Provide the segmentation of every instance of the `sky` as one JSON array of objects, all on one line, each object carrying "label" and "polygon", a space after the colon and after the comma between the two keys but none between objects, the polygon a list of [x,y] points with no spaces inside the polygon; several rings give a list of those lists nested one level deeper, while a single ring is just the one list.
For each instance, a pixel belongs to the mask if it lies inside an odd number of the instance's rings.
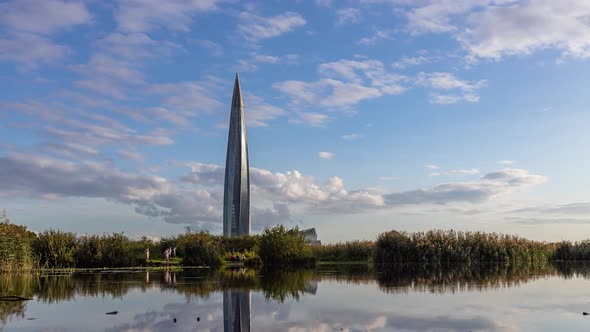
[{"label": "sky", "polygon": [[590,2],[583,0],[414,0],[317,0],[313,1],[153,0],[21,0],[0,2],[0,209],[5,209],[13,222],[37,231],[53,228],[80,234],[122,232],[131,237],[164,237],[191,229],[222,233],[223,178],[233,79],[239,73],[245,107],[250,160],[252,232],[259,232],[267,225],[314,227],[323,242],[372,239],[386,230],[424,231],[432,228],[511,233],[543,241],[586,239],[590,233],[589,146],[590,54]]}]

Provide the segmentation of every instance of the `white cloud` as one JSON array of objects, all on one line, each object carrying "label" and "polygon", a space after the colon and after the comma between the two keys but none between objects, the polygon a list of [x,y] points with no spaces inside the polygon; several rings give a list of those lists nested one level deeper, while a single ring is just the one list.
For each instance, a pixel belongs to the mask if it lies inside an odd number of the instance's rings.
[{"label": "white cloud", "polygon": [[483,10],[470,13],[466,19],[467,27],[456,34],[458,40],[469,54],[470,58],[474,60],[482,58],[500,59],[505,56],[516,55],[525,55],[542,49],[551,48],[562,51],[562,57],[586,58],[590,57],[590,27],[587,19],[590,15],[590,3],[584,0],[567,0],[561,1],[539,0],[521,2],[509,1],[505,4],[487,7]]},{"label": "white cloud", "polygon": [[335,154],[331,152],[321,151],[323,152],[318,152],[318,156],[323,159],[330,159],[334,157],[335,155]]},{"label": "white cloud", "polygon": [[351,24],[359,22],[361,18],[361,12],[359,9],[355,8],[343,8],[336,11],[336,13],[337,17],[336,24],[339,25]]},{"label": "white cloud", "polygon": [[102,197],[125,203],[137,202],[153,198],[156,194],[168,192],[170,187],[168,182],[163,178],[152,176],[133,175],[96,163],[74,163],[51,159],[37,157],[29,155],[13,155],[0,158],[1,162],[0,182],[3,184],[0,190],[3,195],[16,195],[20,197],[54,198],[61,197]]},{"label": "white cloud", "polygon": [[436,170],[440,168],[439,166],[432,164],[427,164],[423,166],[429,169]]},{"label": "white cloud", "polygon": [[411,57],[404,57],[392,63],[392,67],[396,69],[400,69],[402,70],[410,67],[417,66],[431,62],[430,58],[423,55],[417,55],[419,56]]},{"label": "white cloud", "polygon": [[225,105],[218,101],[215,96],[219,88],[216,82],[205,80],[203,81],[192,81],[156,84],[150,84],[147,88],[147,93],[162,97],[162,104],[174,110],[188,112],[191,114],[198,112],[211,113]]},{"label": "white cloud", "polygon": [[318,68],[318,72],[321,78],[316,81],[309,82],[292,80],[274,83],[273,87],[289,96],[295,105],[307,104],[320,106],[328,108],[336,108],[345,109],[364,100],[379,97],[383,95],[396,95],[405,91],[405,87],[400,84],[407,79],[403,76],[388,72],[382,62],[375,60],[365,60],[361,61],[349,60],[339,60],[341,61],[322,63]]},{"label": "white cloud", "polygon": [[388,40],[393,39],[393,37],[394,31],[385,29],[386,30],[375,30],[372,35],[365,37],[362,38],[357,41],[357,44],[362,45],[373,45],[382,40]]},{"label": "white cloud", "polygon": [[487,84],[487,80],[480,80],[476,82],[471,82],[458,79],[454,74],[446,72],[438,72],[428,73],[420,72],[416,79],[416,84],[422,86],[430,88],[434,90],[451,91],[456,92],[451,94],[431,93],[430,96],[430,102],[437,104],[451,104],[459,101],[476,102],[480,101],[476,91]]},{"label": "white cloud", "polygon": [[0,3],[0,24],[5,26],[12,30],[22,32],[35,33],[43,35],[49,35],[61,29],[66,29],[77,25],[89,23],[92,17],[84,4],[80,2],[53,0],[35,1],[37,0],[19,0]]},{"label": "white cloud", "polygon": [[165,28],[170,30],[185,31],[190,31],[190,26],[193,16],[199,13],[211,11],[218,9],[218,0],[199,0],[195,1],[175,0],[162,1],[156,0],[118,0],[118,7],[115,11],[114,16],[120,30],[127,32],[146,32],[159,28]]},{"label": "white cloud", "polygon": [[497,161],[497,164],[504,165],[510,165],[514,163],[513,161],[509,160],[501,160]]},{"label": "white cloud", "polygon": [[329,117],[324,114],[313,112],[296,112],[297,117],[289,120],[290,123],[302,123],[307,124],[314,127],[322,127],[328,121]]},{"label": "white cloud", "polygon": [[248,126],[252,127],[263,126],[263,127],[268,126],[268,122],[278,117],[285,116],[289,113],[279,107],[266,103],[261,97],[251,94],[247,94],[244,98],[244,102],[246,103],[247,115],[247,122]]},{"label": "white cloud", "polygon": [[89,23],[92,17],[83,3],[54,0],[41,1],[27,0],[19,0],[0,3],[0,25],[6,28],[4,38],[0,38],[0,61],[11,61],[23,64],[29,68],[35,68],[40,62],[52,63],[64,57],[72,52],[70,48],[56,43],[51,40],[50,36],[58,31],[68,29],[78,25]]},{"label": "white cloud", "polygon": [[22,63],[29,67],[35,67],[39,62],[52,63],[64,57],[72,51],[67,47],[53,43],[49,39],[32,34],[26,33],[15,33],[5,39],[0,38],[0,60],[5,61],[12,61]]},{"label": "white cloud", "polygon": [[590,14],[590,4],[584,0],[566,0],[562,1],[544,0],[527,1],[507,0],[427,0],[404,3],[396,2],[405,6],[405,15],[408,21],[406,27],[409,34],[436,33],[448,33],[461,44],[462,48],[467,52],[467,60],[473,62],[482,59],[490,59],[499,60],[507,56],[526,55],[544,49],[554,49],[561,52],[561,58],[590,58],[590,29],[587,18]]},{"label": "white cloud", "polygon": [[138,60],[151,59],[167,56],[180,49],[182,47],[170,41],[159,40],[155,40],[145,33],[136,32],[128,33],[113,32],[95,42],[102,52],[111,56],[119,57],[130,62],[131,65],[138,66]]},{"label": "white cloud", "polygon": [[544,176],[529,174],[528,170],[516,169],[507,169],[486,174],[478,182],[459,182],[443,184],[427,189],[422,189],[385,195],[387,205],[412,204],[444,204],[456,202],[464,202],[477,203],[486,201],[495,197],[508,194],[515,190],[543,183],[547,180]]},{"label": "white cloud", "polygon": [[263,17],[250,12],[241,12],[238,17],[239,21],[238,26],[238,32],[246,39],[252,42],[257,42],[266,39],[276,37],[300,27],[304,26],[306,23],[305,19],[299,14],[294,12],[286,12],[282,14],[270,17]]},{"label": "white cloud", "polygon": [[[61,160],[19,154],[0,157],[0,195],[35,198],[56,199],[63,197],[79,197],[100,198],[134,206],[137,213],[162,218],[169,223],[199,224],[214,227],[220,223],[224,167],[199,163],[186,163],[191,172],[175,181],[151,175],[140,175],[123,172],[110,164],[92,163],[74,163]],[[452,182],[425,189],[385,194],[369,190],[346,190],[342,178],[333,177],[322,183],[297,171],[274,173],[264,169],[250,168],[251,186],[254,216],[260,216],[260,221],[252,220],[256,224],[264,223],[264,216],[291,219],[291,207],[301,213],[352,213],[377,209],[392,208],[400,205],[417,204],[481,203],[498,196],[505,195],[515,190],[542,183],[547,179],[543,176],[529,174],[527,170],[507,169],[487,174],[476,182]]]},{"label": "white cloud", "polygon": [[407,11],[406,16],[408,20],[407,30],[413,34],[428,33],[442,33],[455,31],[458,28],[451,22],[453,17],[468,12],[477,6],[483,6],[493,2],[493,0],[428,0],[423,2],[416,2],[417,6]]}]

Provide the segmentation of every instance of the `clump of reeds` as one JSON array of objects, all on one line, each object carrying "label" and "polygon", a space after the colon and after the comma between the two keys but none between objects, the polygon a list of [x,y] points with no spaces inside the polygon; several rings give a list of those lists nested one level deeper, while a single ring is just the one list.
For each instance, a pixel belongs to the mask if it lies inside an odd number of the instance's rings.
[{"label": "clump of reeds", "polygon": [[375,243],[371,241],[349,241],[347,242],[341,242],[333,244],[329,244],[315,245],[311,246],[312,251],[314,256],[321,261],[346,261],[350,262],[355,261],[359,262],[361,261],[366,262],[370,260],[374,253]]},{"label": "clump of reeds", "polygon": [[548,243],[529,240],[512,235],[478,232],[461,232],[437,230],[432,231],[411,233],[392,231],[386,232],[379,235],[376,243],[375,262],[386,264],[393,264],[419,262],[444,263],[458,262],[473,263],[481,263],[494,262],[508,264],[546,262],[552,258],[553,246]]},{"label": "clump of reeds", "polygon": [[31,270],[34,266],[34,262],[32,258],[31,242],[35,238],[35,234],[29,231],[23,226],[16,225],[9,223],[7,218],[0,223],[0,271],[14,272]]}]

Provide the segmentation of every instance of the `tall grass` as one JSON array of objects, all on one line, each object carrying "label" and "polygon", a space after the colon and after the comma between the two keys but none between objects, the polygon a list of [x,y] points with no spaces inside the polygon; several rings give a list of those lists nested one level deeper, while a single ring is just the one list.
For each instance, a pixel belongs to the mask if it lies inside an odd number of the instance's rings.
[{"label": "tall grass", "polygon": [[317,261],[359,261],[390,265],[412,263],[446,264],[455,263],[481,264],[486,263],[515,264],[522,265],[544,263],[551,261],[581,261],[590,260],[590,241],[548,243],[529,240],[512,235],[493,233],[434,230],[414,233],[391,231],[380,234],[376,241],[356,241],[310,246],[305,243],[304,238],[297,228],[291,229],[280,226],[265,229],[261,235],[257,235],[229,238],[204,232],[194,233],[190,232],[155,242],[148,239],[132,240],[120,233],[98,235],[78,236],[74,233],[50,230],[38,234],[28,231],[25,227],[12,224],[6,220],[0,219],[0,272],[28,271],[37,268],[105,268],[143,266],[148,264],[145,259],[145,249],[150,248],[150,259],[161,258],[164,248],[177,247],[177,256],[182,258],[182,266],[214,266],[222,264],[233,253],[245,254],[252,266],[267,265],[313,265]]},{"label": "tall grass", "polygon": [[4,271],[13,272],[31,270],[35,265],[32,254],[31,243],[35,238],[35,234],[27,230],[26,227],[12,224],[11,225],[6,218],[6,221],[0,223],[0,271]]},{"label": "tall grass", "polygon": [[76,263],[75,257],[77,246],[76,234],[69,232],[64,232],[57,230],[50,229],[39,234],[33,242],[33,250],[35,255],[37,255],[41,267],[48,268],[70,268],[75,267]]},{"label": "tall grass", "polygon": [[529,264],[549,261],[552,257],[554,246],[547,243],[528,240],[512,235],[494,233],[472,232],[461,232],[437,230],[432,231],[411,233],[392,231],[386,232],[379,235],[376,243],[375,262],[385,264],[398,264],[418,262],[443,263],[463,262],[468,263],[481,263],[494,262],[506,264]]},{"label": "tall grass", "polygon": [[333,244],[314,245],[310,247],[314,256],[320,261],[361,261],[366,262],[372,259],[373,255],[374,255],[375,243],[371,241],[351,241],[347,242],[341,242]]}]

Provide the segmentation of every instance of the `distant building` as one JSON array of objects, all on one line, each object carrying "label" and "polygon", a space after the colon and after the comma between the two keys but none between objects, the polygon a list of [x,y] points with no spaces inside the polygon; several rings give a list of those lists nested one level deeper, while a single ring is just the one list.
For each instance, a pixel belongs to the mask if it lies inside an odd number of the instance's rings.
[{"label": "distant building", "polygon": [[308,244],[316,245],[320,245],[321,243],[321,241],[317,239],[317,234],[315,228],[309,228],[311,229],[306,229],[301,231],[301,232],[304,236],[305,242]]}]

